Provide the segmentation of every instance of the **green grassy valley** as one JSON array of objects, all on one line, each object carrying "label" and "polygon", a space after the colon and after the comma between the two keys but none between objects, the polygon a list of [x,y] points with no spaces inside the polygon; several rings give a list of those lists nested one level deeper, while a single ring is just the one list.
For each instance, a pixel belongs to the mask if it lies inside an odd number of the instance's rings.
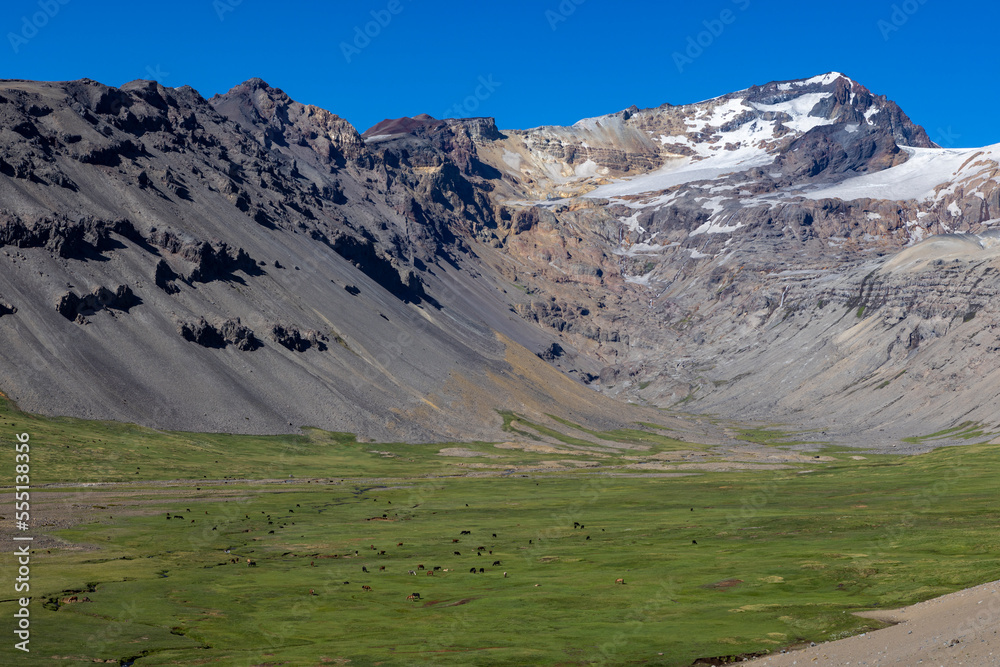
[{"label": "green grassy valley", "polygon": [[[4,403],[0,423],[6,434],[31,433],[32,509],[31,654],[16,653],[9,642],[0,647],[0,662],[45,665],[124,664],[153,665],[519,665],[720,664],[733,657],[844,636],[878,626],[849,612],[876,607],[897,607],[999,577],[995,480],[1000,472],[995,445],[968,444],[909,458],[830,448],[755,469],[726,469],[719,449],[685,442],[648,423],[616,433],[587,432],[562,419],[550,427],[506,414],[507,426],[529,436],[519,443],[412,445],[356,442],[352,436],[307,430],[305,436],[253,437],[160,432],[117,424],[37,417]],[[10,619],[17,602],[5,596],[0,613]],[[6,534],[14,532],[10,515],[3,517]],[[9,549],[4,570],[15,571]]]}]

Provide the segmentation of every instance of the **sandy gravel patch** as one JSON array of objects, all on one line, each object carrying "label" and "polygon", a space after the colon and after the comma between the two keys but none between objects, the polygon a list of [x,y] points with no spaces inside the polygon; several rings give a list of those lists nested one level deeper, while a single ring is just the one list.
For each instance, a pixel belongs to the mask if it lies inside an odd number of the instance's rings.
[{"label": "sandy gravel patch", "polygon": [[626,465],[622,468],[637,470],[694,470],[716,472],[725,472],[743,470],[782,470],[791,468],[791,466],[780,464],[728,462],[685,463],[674,465],[659,463],[639,463]]},{"label": "sandy gravel patch", "polygon": [[477,451],[461,447],[450,447],[439,450],[438,455],[442,456],[459,457],[476,457],[497,458],[501,458],[500,456]]},{"label": "sandy gravel patch", "polygon": [[897,624],[887,628],[841,640],[761,658],[742,664],[773,667],[804,666],[841,666],[938,665],[979,667],[1000,666],[1000,580],[896,610],[861,612],[857,615]]}]

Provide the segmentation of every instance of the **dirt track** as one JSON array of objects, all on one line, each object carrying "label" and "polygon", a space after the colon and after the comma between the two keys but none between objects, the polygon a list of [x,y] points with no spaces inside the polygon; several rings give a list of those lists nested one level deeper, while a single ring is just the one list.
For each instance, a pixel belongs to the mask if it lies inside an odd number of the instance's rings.
[{"label": "dirt track", "polygon": [[1000,581],[995,581],[898,610],[864,612],[859,615],[897,624],[884,629],[845,639],[759,659],[743,664],[772,667],[826,665],[856,665],[860,666],[915,665],[953,666],[962,665],[978,667],[1000,665]]}]

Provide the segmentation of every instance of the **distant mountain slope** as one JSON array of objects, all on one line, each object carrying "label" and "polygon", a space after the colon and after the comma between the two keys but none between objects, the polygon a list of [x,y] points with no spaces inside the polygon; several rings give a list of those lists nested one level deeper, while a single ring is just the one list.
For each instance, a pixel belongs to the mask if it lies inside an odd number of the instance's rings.
[{"label": "distant mountain slope", "polygon": [[[540,371],[510,363],[510,355],[547,369],[541,358],[518,353],[519,342],[541,352],[555,339],[513,315],[495,278],[471,261],[466,243],[454,235],[460,199],[443,189],[462,180],[461,174],[416,173],[400,184],[349,124],[322,110],[295,103],[257,79],[209,102],[190,89],[167,89],[147,81],[114,89],[89,81],[62,83],[4,82],[0,87],[0,299],[6,304],[0,316],[0,387],[26,409],[91,417],[126,419],[160,427],[280,433],[308,424],[386,439],[442,439],[494,434],[500,419],[493,409],[552,409],[551,388],[516,379]],[[610,401],[566,377],[565,385],[577,393],[572,403],[599,419],[615,410]]]},{"label": "distant mountain slope", "polygon": [[160,427],[248,432],[285,432],[307,424],[383,439],[428,440],[502,437],[497,410],[572,415],[574,420],[607,427],[633,418],[618,401],[713,410],[721,414],[805,423],[845,439],[873,431],[884,441],[965,419],[996,422],[995,301],[998,285],[990,227],[1000,216],[997,149],[938,149],[896,104],[836,72],[799,81],[773,82],[695,104],[623,111],[561,127],[500,131],[491,119],[390,118],[362,134],[334,113],[301,103],[255,78],[207,101],[194,91],[139,80],[114,89],[94,82],[0,82],[0,388],[28,410],[135,421]]}]

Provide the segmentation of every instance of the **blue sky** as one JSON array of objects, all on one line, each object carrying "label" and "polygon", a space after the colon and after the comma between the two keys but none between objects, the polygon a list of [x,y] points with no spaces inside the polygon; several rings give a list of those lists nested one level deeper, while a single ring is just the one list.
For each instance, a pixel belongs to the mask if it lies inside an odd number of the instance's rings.
[{"label": "blue sky", "polygon": [[354,2],[266,2],[262,0],[180,0],[172,3],[71,0],[6,0],[0,10],[0,77],[51,80],[90,78],[115,86],[136,78],[155,78],[169,86],[191,85],[208,98],[256,75],[300,101],[328,108],[363,130],[384,118],[418,114],[495,116],[500,128],[525,128],[545,124],[563,124],[636,105],[642,107],[693,102],[768,81],[807,77],[838,70],[895,101],[944,146],[976,146],[1000,142],[1000,89],[994,80],[1000,66],[995,29],[1000,13],[996,3],[931,0],[856,1],[816,3],[751,0],[713,0],[698,2],[611,2],[607,0],[551,0],[474,3],[451,0],[358,0]]}]

